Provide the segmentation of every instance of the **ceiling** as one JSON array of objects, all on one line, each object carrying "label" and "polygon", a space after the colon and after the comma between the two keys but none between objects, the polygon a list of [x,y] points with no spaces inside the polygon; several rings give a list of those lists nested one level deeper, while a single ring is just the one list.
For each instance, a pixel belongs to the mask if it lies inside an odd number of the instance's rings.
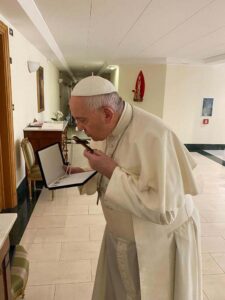
[{"label": "ceiling", "polygon": [[[187,64],[191,63],[204,64],[225,62],[225,0],[219,0],[85,0],[0,0],[0,14],[4,17],[48,58],[62,70],[66,70],[77,78],[92,72],[96,74],[110,64],[136,63],[140,64],[153,63],[180,63]],[[22,8],[28,5],[28,9]]]}]

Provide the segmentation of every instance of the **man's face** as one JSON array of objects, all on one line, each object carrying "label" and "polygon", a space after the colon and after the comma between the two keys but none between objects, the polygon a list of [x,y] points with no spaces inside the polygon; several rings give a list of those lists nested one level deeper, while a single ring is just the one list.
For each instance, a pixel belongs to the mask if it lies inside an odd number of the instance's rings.
[{"label": "man's face", "polygon": [[82,98],[82,97],[77,96],[73,96],[70,100],[69,104],[72,116],[75,118],[76,123],[79,130],[84,130],[87,135],[87,136],[91,137],[94,141],[98,141],[103,140],[107,137],[108,133],[108,129],[106,120],[105,119],[105,114],[103,109],[101,108],[97,110],[91,110],[86,106],[85,102]]}]

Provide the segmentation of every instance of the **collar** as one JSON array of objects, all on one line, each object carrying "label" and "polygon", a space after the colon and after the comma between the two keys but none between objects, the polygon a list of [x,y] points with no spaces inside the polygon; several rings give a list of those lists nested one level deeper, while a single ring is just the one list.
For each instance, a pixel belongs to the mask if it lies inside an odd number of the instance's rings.
[{"label": "collar", "polygon": [[115,137],[119,135],[124,132],[124,131],[128,125],[131,120],[132,116],[132,107],[129,103],[125,102],[124,108],[119,120],[116,126],[112,132],[110,136],[111,137]]}]

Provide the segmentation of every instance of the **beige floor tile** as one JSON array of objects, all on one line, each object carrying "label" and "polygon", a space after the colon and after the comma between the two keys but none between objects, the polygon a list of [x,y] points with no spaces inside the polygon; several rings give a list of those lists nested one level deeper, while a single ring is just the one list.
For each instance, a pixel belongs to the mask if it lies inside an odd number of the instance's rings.
[{"label": "beige floor tile", "polygon": [[223,194],[217,193],[211,194],[207,194],[201,193],[203,194],[199,194],[195,196],[194,197],[194,201],[200,201],[198,202],[204,204],[205,202],[217,205],[222,204],[225,202],[225,195]]},{"label": "beige floor tile", "polygon": [[205,294],[204,292],[203,296],[203,300],[209,300],[209,299]]},{"label": "beige floor tile", "polygon": [[200,215],[206,220],[206,222],[214,223],[217,222],[225,223],[225,212],[217,211],[201,211]]},{"label": "beige floor tile", "polygon": [[27,226],[28,229],[47,228],[56,227],[64,227],[66,222],[67,216],[31,216],[30,220]]},{"label": "beige floor tile", "polygon": [[25,291],[25,296],[24,300],[54,300],[55,289],[55,285],[42,285],[38,286],[28,286]]},{"label": "beige floor tile", "polygon": [[31,244],[25,244],[24,246],[28,253],[29,261],[34,262],[39,262],[48,261],[46,262],[55,261],[59,261],[61,250],[61,243],[53,243],[49,244],[45,243],[36,244],[38,243],[35,243]]},{"label": "beige floor tile", "polygon": [[80,283],[76,284],[64,284],[56,285],[56,289],[55,296],[54,300],[91,300],[91,298],[93,287],[93,283]]},{"label": "beige floor tile", "polygon": [[100,204],[99,205],[93,204],[95,205],[89,205],[89,214],[101,214],[102,216],[103,213],[102,208]]},{"label": "beige floor tile", "polygon": [[224,300],[225,298],[225,288],[224,290],[225,282],[225,274],[221,274],[223,275],[204,275],[203,282],[203,286],[204,292],[208,298],[210,300]]},{"label": "beige floor tile", "polygon": [[94,241],[95,240],[100,240],[101,242],[104,232],[105,228],[105,224],[101,224],[99,225],[89,225],[90,227],[90,240]]},{"label": "beige floor tile", "polygon": [[[215,200],[211,200],[207,202],[211,205],[211,210],[216,212],[217,211],[221,211],[219,210],[224,211],[225,209],[225,200],[213,199]],[[208,209],[204,207],[203,209],[207,210]]]},{"label": "beige floor tile", "polygon": [[68,283],[91,282],[91,262],[88,260],[78,260],[74,261],[65,262],[67,261],[53,262],[30,262],[30,272],[28,282],[28,286],[39,285],[57,284]]},{"label": "beige floor tile", "polygon": [[225,251],[225,240],[223,238],[219,237],[202,237],[202,253],[217,252],[221,252]]},{"label": "beige floor tile", "polygon": [[199,194],[193,197],[193,199],[196,205],[202,209],[204,210],[216,208],[221,205],[223,206],[225,203],[225,196],[222,194],[215,193],[213,194]]},{"label": "beige floor tile", "polygon": [[202,270],[203,274],[219,274],[223,273],[223,271],[218,265],[211,255],[209,254],[203,254],[202,257]]},{"label": "beige floor tile", "polygon": [[33,243],[35,239],[37,233],[37,229],[29,229],[27,228],[24,233],[20,242],[21,245],[29,243]]},{"label": "beige floor tile", "polygon": [[74,260],[89,259],[93,259],[98,258],[100,250],[100,242],[98,241],[90,241],[86,242],[79,242],[63,243],[60,258],[60,260]]},{"label": "beige floor tile", "polygon": [[202,211],[213,211],[215,212],[221,209],[225,209],[225,201],[222,197],[221,199],[221,194],[217,195],[210,195],[213,197],[209,197],[208,194],[204,194],[196,196],[194,198],[195,205]]},{"label": "beige floor tile", "polygon": [[208,183],[208,185],[207,183],[204,189],[204,192],[207,193],[211,194],[218,193],[223,193],[225,192],[225,188],[219,184],[212,184]]},{"label": "beige floor tile", "polygon": [[68,201],[68,205],[72,205],[76,204],[83,205],[95,205],[97,200],[97,193],[93,195],[80,195],[73,198],[69,198]]},{"label": "beige floor tile", "polygon": [[39,197],[37,205],[49,204],[50,205],[64,205],[62,206],[68,205],[68,199],[71,197],[75,196],[76,194],[73,188],[69,189],[58,189],[54,191],[54,198],[52,201],[52,192],[49,190],[45,188],[44,188],[41,193]]},{"label": "beige floor tile", "polygon": [[209,211],[214,211],[214,208],[212,203],[210,202],[212,201],[202,201],[202,198],[201,200],[195,199],[194,198],[194,202],[196,206],[199,210],[200,211],[206,210]]},{"label": "beige floor tile", "polygon": [[92,280],[94,283],[97,267],[98,259],[92,259],[91,262],[91,272]]},{"label": "beige floor tile", "polygon": [[50,201],[46,202],[40,200],[40,197],[42,196],[40,196],[37,203],[36,204],[32,214],[33,216],[35,212],[35,210],[40,210],[40,212],[43,212],[46,207],[48,207],[54,203],[54,201]]},{"label": "beige floor tile", "polygon": [[88,214],[88,205],[83,205],[73,204],[75,205],[59,206],[50,206],[46,208],[43,212],[43,216],[52,216],[56,215],[60,216],[79,215]]},{"label": "beige floor tile", "polygon": [[37,203],[34,210],[32,214],[32,216],[43,216],[45,210],[49,205],[49,204],[45,202],[41,204],[41,205]]},{"label": "beige floor tile", "polygon": [[206,236],[211,237],[209,236],[223,237],[224,234],[225,236],[225,223],[202,223],[201,230],[201,236]]},{"label": "beige floor tile", "polygon": [[64,206],[68,205],[68,200],[70,199],[66,196],[54,196],[54,198],[52,201],[51,199],[47,201],[43,202],[44,203],[49,205]]},{"label": "beige floor tile", "polygon": [[89,239],[89,227],[88,225],[86,226],[82,226],[63,228],[43,228],[37,229],[37,231],[35,237],[33,241],[35,243],[40,243],[63,242],[84,241],[88,241]]},{"label": "beige floor tile", "polygon": [[211,255],[219,266],[220,266],[223,271],[225,272],[225,251],[224,249],[224,253],[212,253]]},{"label": "beige floor tile", "polygon": [[200,214],[200,222],[203,223],[207,223],[206,219],[202,216]]},{"label": "beige floor tile", "polygon": [[85,215],[81,216],[68,216],[66,219],[65,227],[71,227],[85,225],[94,225],[105,224],[105,221],[103,216],[101,215]]},{"label": "beige floor tile", "polygon": [[[48,190],[47,188],[43,188],[39,197],[38,202],[40,201],[41,202],[45,202],[47,203],[52,201],[52,191]],[[56,191],[55,189],[54,194],[57,195],[57,190]]]},{"label": "beige floor tile", "polygon": [[56,190],[56,199],[63,198],[74,197],[77,195],[79,195],[79,192],[77,187],[70,187],[72,188],[60,189]]}]

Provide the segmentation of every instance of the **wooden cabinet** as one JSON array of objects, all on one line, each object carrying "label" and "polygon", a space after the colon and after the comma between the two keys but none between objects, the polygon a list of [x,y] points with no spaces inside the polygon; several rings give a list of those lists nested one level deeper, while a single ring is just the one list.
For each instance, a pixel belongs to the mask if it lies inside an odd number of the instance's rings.
[{"label": "wooden cabinet", "polygon": [[68,122],[62,122],[62,127],[60,130],[59,127],[55,130],[53,125],[51,129],[44,128],[46,129],[34,127],[26,127],[24,130],[24,137],[27,137],[31,143],[35,152],[38,150],[55,143],[60,141],[62,148],[63,152],[65,156],[66,161],[67,159],[67,145],[66,141],[67,135],[67,126]]},{"label": "wooden cabinet", "polygon": [[9,252],[9,239],[7,238],[3,245],[3,246],[0,250],[0,300],[7,300],[11,299],[11,293],[10,289],[11,285],[10,278],[10,271]]},{"label": "wooden cabinet", "polygon": [[9,250],[10,246],[9,239],[9,234],[12,227],[17,218],[17,214],[13,213],[1,213],[0,216],[0,300],[10,300],[12,299],[11,294],[11,288],[10,271]]}]

